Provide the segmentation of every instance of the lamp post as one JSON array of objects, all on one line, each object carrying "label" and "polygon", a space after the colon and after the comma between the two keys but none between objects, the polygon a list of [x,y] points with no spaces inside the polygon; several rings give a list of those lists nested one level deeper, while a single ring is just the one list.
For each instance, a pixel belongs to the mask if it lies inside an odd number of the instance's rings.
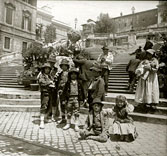
[{"label": "lamp post", "polygon": [[76,28],[76,27],[78,20],[76,17],[74,21],[75,21],[75,30]]}]

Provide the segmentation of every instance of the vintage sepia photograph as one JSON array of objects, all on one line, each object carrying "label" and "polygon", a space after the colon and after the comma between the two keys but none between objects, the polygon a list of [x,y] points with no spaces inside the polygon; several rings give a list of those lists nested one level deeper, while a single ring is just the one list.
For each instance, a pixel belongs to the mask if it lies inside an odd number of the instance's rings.
[{"label": "vintage sepia photograph", "polygon": [[149,1],[123,0],[51,0],[0,0],[0,119],[0,156],[167,156],[167,1],[147,0]]}]

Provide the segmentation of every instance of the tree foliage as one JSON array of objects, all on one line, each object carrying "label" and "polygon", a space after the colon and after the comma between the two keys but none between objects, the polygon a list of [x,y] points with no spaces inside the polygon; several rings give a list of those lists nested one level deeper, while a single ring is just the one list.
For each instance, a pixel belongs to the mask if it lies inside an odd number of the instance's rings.
[{"label": "tree foliage", "polygon": [[44,34],[45,42],[46,43],[53,43],[55,41],[56,37],[56,29],[54,25],[53,24],[49,24],[51,25],[48,25]]},{"label": "tree foliage", "polygon": [[109,33],[114,32],[114,24],[112,20],[109,16],[108,13],[106,14],[101,13],[99,16],[95,26],[95,33]]}]

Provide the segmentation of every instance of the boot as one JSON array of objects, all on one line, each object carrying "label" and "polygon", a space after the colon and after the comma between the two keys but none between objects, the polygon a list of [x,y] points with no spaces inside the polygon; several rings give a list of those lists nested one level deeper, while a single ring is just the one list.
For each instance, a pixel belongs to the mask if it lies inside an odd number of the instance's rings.
[{"label": "boot", "polygon": [[77,116],[75,119],[75,128],[74,128],[77,133],[79,130],[80,130],[78,126],[79,124],[79,118]]},{"label": "boot", "polygon": [[42,129],[44,129],[44,114],[41,114],[40,117],[40,124],[39,128]]},{"label": "boot", "polygon": [[71,119],[67,119],[67,123],[63,128],[63,130],[66,130],[70,128],[71,124]]}]

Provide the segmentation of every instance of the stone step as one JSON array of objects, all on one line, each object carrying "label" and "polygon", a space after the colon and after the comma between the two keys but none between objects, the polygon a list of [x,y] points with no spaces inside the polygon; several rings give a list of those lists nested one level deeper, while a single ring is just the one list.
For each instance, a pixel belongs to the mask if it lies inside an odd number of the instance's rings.
[{"label": "stone step", "polygon": [[116,80],[112,80],[110,79],[108,83],[118,83],[125,84],[123,83],[128,84],[128,80],[118,80],[120,79]]},{"label": "stone step", "polygon": [[118,93],[122,94],[120,93],[130,94],[134,94],[134,92],[130,92],[129,90],[119,89],[108,89],[108,92],[111,93]]},{"label": "stone step", "polygon": [[[149,114],[145,114],[134,112],[133,113],[129,113],[129,114],[133,119],[135,121],[145,122],[159,124],[165,124],[166,126],[167,122],[167,116],[165,115]],[[88,114],[88,109],[86,108],[81,108],[80,111],[81,113]]]},{"label": "stone step", "polygon": [[121,86],[128,87],[128,82],[126,83],[122,83],[118,82],[120,83],[110,82],[109,81],[108,86],[112,86],[110,87],[115,86]]},{"label": "stone step", "polygon": [[110,73],[112,73],[117,74],[115,73],[120,74],[120,73],[123,74],[128,74],[128,72],[124,71],[119,70],[121,71],[117,70],[111,70]]},{"label": "stone step", "polygon": [[[105,97],[105,101],[111,103],[115,103],[115,100],[116,96],[121,95],[125,96],[127,98],[128,102],[134,105],[135,107],[137,104],[134,99],[135,99],[135,94],[131,94],[121,93],[107,93],[107,96]],[[167,99],[163,98],[161,98],[160,97],[158,106],[161,107],[167,107]]]},{"label": "stone step", "polygon": [[14,105],[12,106],[19,105],[40,105],[40,99],[12,99],[0,98],[0,108],[1,106],[1,105],[5,104],[6,105]]},{"label": "stone step", "polygon": [[24,88],[0,88],[0,98],[7,99],[40,99],[40,92],[38,91],[34,91],[26,90],[26,88],[22,89]]},{"label": "stone step", "polygon": [[13,79],[9,80],[0,80],[0,84],[2,81],[4,83],[9,82],[13,83],[11,82],[15,82],[16,84],[17,80],[16,79]]},{"label": "stone step", "polygon": [[128,73],[127,75],[121,75],[115,74],[117,75],[111,74],[109,74],[109,78],[129,78],[129,77]]},{"label": "stone step", "polygon": [[128,89],[127,85],[110,85],[109,84],[108,89],[113,89],[124,90],[128,90]]},{"label": "stone step", "polygon": [[17,77],[1,77],[0,80],[17,80]]},{"label": "stone step", "polygon": [[0,111],[9,111],[24,112],[40,112],[40,105],[27,105],[29,106],[25,105],[18,105],[14,106],[12,105],[8,105],[2,104],[4,105],[0,105]]},{"label": "stone step", "polygon": [[24,86],[22,85],[10,85],[0,84],[0,87],[13,88],[24,88]]},{"label": "stone step", "polygon": [[110,72],[109,75],[118,75],[118,76],[122,75],[120,76],[124,75],[128,75],[129,77],[129,75],[130,74],[126,73],[121,72],[123,73],[118,73]]},{"label": "stone step", "polygon": [[12,75],[7,76],[5,75],[0,75],[0,78],[17,78],[17,76],[16,75],[12,76]]},{"label": "stone step", "polygon": [[1,73],[0,71],[0,76],[16,76],[16,73]]},{"label": "stone step", "polygon": [[7,82],[1,82],[0,80],[0,85],[18,85],[18,83],[16,82],[9,82],[5,81]]},{"label": "stone step", "polygon": [[125,81],[129,80],[129,77],[118,77],[120,78],[114,77],[110,77],[107,79],[112,80],[122,80],[124,81],[127,80]]}]

